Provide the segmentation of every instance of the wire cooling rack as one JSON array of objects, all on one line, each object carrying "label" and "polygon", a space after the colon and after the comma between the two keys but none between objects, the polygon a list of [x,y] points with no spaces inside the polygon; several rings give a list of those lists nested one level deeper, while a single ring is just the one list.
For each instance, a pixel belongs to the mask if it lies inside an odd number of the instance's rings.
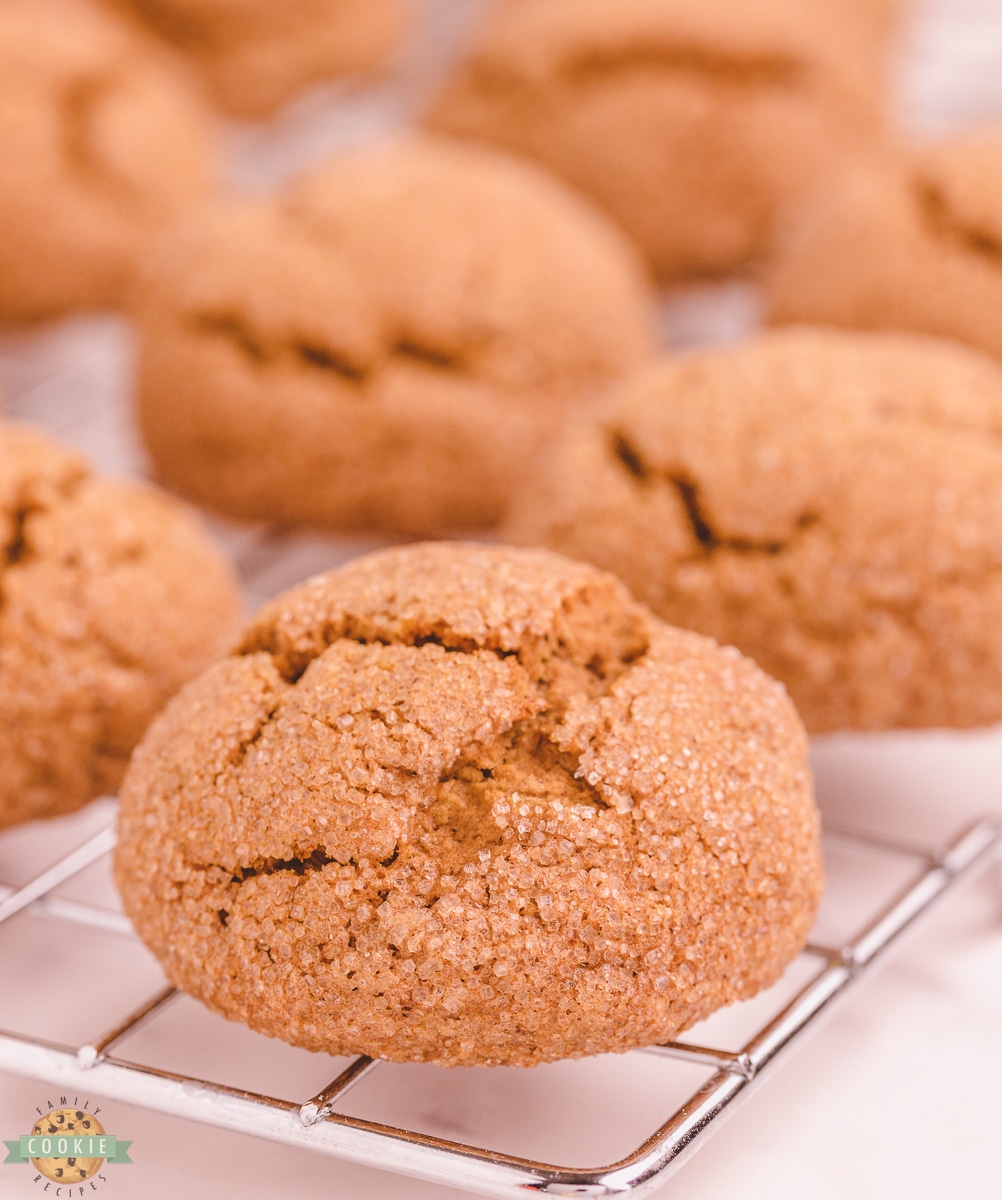
[{"label": "wire cooling rack", "polygon": [[[899,937],[965,879],[990,862],[1002,841],[1002,819],[985,817],[936,850],[858,831],[827,828],[826,846],[887,855],[911,865],[914,875],[889,898],[871,907],[851,938],[831,944],[808,943],[800,959],[810,967],[807,982],[775,1009],[738,1049],[680,1041],[636,1051],[707,1069],[707,1073],[688,1099],[654,1133],[640,1134],[634,1151],[599,1169],[551,1164],[368,1120],[341,1110],[351,1089],[381,1065],[368,1057],[354,1058],[324,1089],[299,1101],[255,1093],[188,1074],[173,1072],[115,1052],[136,1030],[161,1020],[178,993],[164,985],[106,1030],[78,1044],[61,1044],[13,1031],[0,1030],[0,1070],[54,1085],[62,1092],[86,1092],[359,1163],[500,1198],[520,1198],[531,1192],[560,1196],[644,1196],[658,1186],[707,1140],[737,1103],[753,1094],[777,1063],[791,1053],[817,1021],[864,978]],[[110,908],[56,894],[57,889],[107,857],[115,843],[114,825],[109,825],[21,887],[0,886],[0,923],[37,918],[134,940],[127,918]]]},{"label": "wire cooling rack", "polygon": [[[802,1044],[807,1033],[872,971],[899,937],[991,858],[1002,838],[999,821],[980,821],[938,851],[830,828],[826,838],[830,896],[838,893],[843,856],[865,864],[841,891],[836,934],[825,924],[778,988],[689,1032],[689,1041],[596,1062],[582,1077],[603,1094],[601,1115],[607,1118],[618,1067],[631,1063],[628,1088],[641,1080],[656,1102],[629,1115],[637,1137],[606,1155],[611,1139],[594,1138],[595,1157],[609,1157],[610,1166],[584,1169],[538,1162],[551,1154],[573,1163],[582,1156],[561,1150],[549,1104],[572,1100],[572,1088],[546,1089],[546,1067],[522,1074],[529,1118],[547,1126],[515,1155],[506,1135],[460,1134],[465,1144],[422,1132],[429,1106],[414,1119],[397,1104],[374,1104],[408,1077],[410,1098],[422,1088],[447,1090],[459,1106],[505,1072],[468,1079],[432,1068],[380,1065],[364,1058],[342,1064],[311,1056],[311,1073],[328,1086],[298,1088],[219,1065],[185,1005],[199,1007],[165,987],[151,963],[137,971],[138,946],[126,919],[107,905],[108,885],[92,887],[114,843],[112,829],[98,833],[22,887],[0,887],[0,934],[12,933],[0,956],[0,1003],[13,993],[19,1004],[0,1024],[0,1072],[120,1101],[220,1128],[493,1196],[646,1194],[662,1183]],[[0,363],[8,414],[28,419],[84,450],[104,471],[142,474],[143,462],[127,414],[129,341],[122,322],[91,318],[28,336],[0,336]],[[1002,113],[1002,4],[997,0],[911,0],[916,15],[902,56],[898,108],[905,127],[931,133]],[[408,121],[456,30],[482,0],[427,0],[437,15],[428,24],[416,74],[381,92],[302,105],[270,128],[231,130],[231,176],[260,187],[332,149]],[[267,533],[221,530],[242,573],[251,607],[300,578],[366,548]],[[731,337],[755,326],[757,307],[753,289],[741,282],[666,298],[665,331],[678,346]],[[88,1012],[75,1023],[69,1006],[43,1035],[24,1016],[38,995],[34,973],[75,1001],[100,939],[104,991],[117,994],[118,1011]],[[19,974],[16,955],[39,936],[44,944],[83,942],[73,966],[36,955]],[[231,1026],[246,1059],[294,1058],[299,1052]],[[872,855],[881,855],[898,873],[881,894],[857,886],[871,877]],[[23,866],[17,831],[0,839],[10,871]],[[875,1029],[891,1033],[892,1010],[876,1006],[868,1015]],[[186,1165],[184,1183],[206,1196],[211,1183]],[[966,1195],[988,1195],[976,1185],[951,1175],[950,1185]],[[826,1078],[804,1101],[824,1112]],[[173,1056],[157,1052],[175,1041],[182,1043]]]}]

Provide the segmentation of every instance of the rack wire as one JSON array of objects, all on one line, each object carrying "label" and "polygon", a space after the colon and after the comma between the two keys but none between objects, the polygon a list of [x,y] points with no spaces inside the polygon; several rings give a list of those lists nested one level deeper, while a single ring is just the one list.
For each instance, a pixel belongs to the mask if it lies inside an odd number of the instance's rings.
[{"label": "rack wire", "polygon": [[[357,1101],[366,1086],[380,1087],[391,1070],[364,1056],[349,1063],[328,1085],[292,1101],[205,1079],[206,1062],[197,1073],[163,1070],[142,1057],[132,1035],[168,1023],[179,996],[161,980],[144,999],[79,1039],[52,1040],[0,1029],[0,1071],[56,1086],[63,1092],[77,1089],[170,1115],[497,1197],[646,1195],[664,1182],[804,1041],[809,1032],[876,970],[902,936],[990,860],[1002,841],[1001,821],[988,819],[967,828],[939,851],[853,831],[829,829],[825,837],[857,851],[869,846],[899,857],[915,874],[890,900],[876,901],[857,919],[850,937],[826,940],[821,932],[790,973],[807,980],[792,997],[788,988],[751,1034],[718,1043],[709,1037],[639,1051],[660,1073],[666,1098],[685,1094],[676,1083],[702,1069],[697,1088],[658,1128],[639,1133],[633,1150],[605,1167],[584,1169],[541,1162],[361,1118]],[[143,465],[126,414],[128,339],[121,323],[91,320],[38,336],[0,338],[8,414],[26,418],[84,449],[104,470],[141,474]],[[997,0],[916,0],[917,19],[905,46],[899,104],[905,127],[934,133],[1002,112],[1002,7]],[[299,111],[293,123],[258,133],[233,132],[234,177],[257,185],[357,136],[407,121],[414,80],[394,90]],[[43,921],[127,946],[134,934],[121,912],[60,894],[63,885],[106,859],[115,841],[110,826],[50,866],[24,887],[0,887],[0,924]],[[252,603],[360,548],[226,531]],[[666,329],[679,345],[728,337],[755,324],[755,299],[744,284],[705,293],[698,288],[666,301]],[[451,0],[429,1],[442,18],[428,28],[424,57],[435,60],[462,8]]]},{"label": "rack wire", "polygon": [[[939,850],[864,832],[828,827],[825,838],[876,849],[915,864],[915,875],[889,902],[876,905],[849,940],[833,945],[808,943],[802,955],[816,966],[808,982],[737,1049],[678,1041],[638,1051],[707,1068],[709,1073],[688,1099],[654,1133],[643,1138],[631,1153],[602,1168],[584,1168],[546,1163],[357,1117],[341,1110],[351,1089],[381,1065],[367,1056],[354,1059],[327,1087],[298,1103],[162,1069],[115,1053],[126,1037],[161,1017],[179,993],[165,985],[105,1030],[77,1045],[61,1044],[0,1029],[0,1070],[54,1085],[62,1091],[85,1091],[164,1113],[320,1152],[326,1155],[496,1197],[515,1200],[533,1192],[553,1196],[644,1196],[660,1185],[706,1142],[738,1104],[755,1093],[770,1072],[800,1044],[808,1032],[867,976],[896,941],[960,883],[991,862],[1002,841],[1002,819],[986,817],[960,833]],[[0,886],[0,925],[22,914],[135,938],[125,916],[103,907],[54,895],[56,889],[108,855],[115,845],[114,826],[108,826],[19,888]]]}]

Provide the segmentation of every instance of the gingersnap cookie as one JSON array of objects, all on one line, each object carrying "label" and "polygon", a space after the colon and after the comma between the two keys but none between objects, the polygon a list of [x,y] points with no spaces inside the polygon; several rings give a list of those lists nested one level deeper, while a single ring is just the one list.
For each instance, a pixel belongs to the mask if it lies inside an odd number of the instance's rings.
[{"label": "gingersnap cookie", "polygon": [[131,750],[164,701],[227,648],[239,619],[239,603],[232,574],[193,519],[174,501],[143,485],[96,478],[76,455],[29,428],[5,422],[0,427],[0,827],[70,811],[117,787]]},{"label": "gingersnap cookie", "polygon": [[0,321],[49,317],[78,307],[119,306],[148,241],[186,206],[206,194],[212,174],[204,113],[184,78],[170,69],[154,48],[88,0],[4,0],[0,7],[0,268]]},{"label": "gingersnap cookie", "polygon": [[843,4],[797,0],[598,0],[518,0],[493,9],[468,57],[433,106],[427,123],[436,130],[489,142],[540,161],[599,203],[643,248],[660,277],[726,272],[763,255],[779,214],[797,195],[879,131],[883,106],[882,37]]},{"label": "gingersnap cookie", "polygon": [[167,239],[139,301],[138,414],[147,444],[162,480],[196,501],[234,516],[337,528],[429,535],[492,525],[529,471],[539,447],[570,409],[653,354],[652,307],[638,257],[610,222],[545,174],[496,152],[418,136],[378,144],[321,169],[273,201],[230,203],[205,212]]},{"label": "gingersnap cookie", "polygon": [[183,54],[200,71],[217,103],[235,115],[251,118],[267,117],[302,89],[317,82],[346,75],[368,77],[385,71],[399,54],[413,14],[410,0],[257,0],[103,0],[142,22]]},{"label": "gingersnap cookie", "polygon": [[525,494],[508,534],[516,540],[542,543],[613,571],[662,618],[735,645],[784,683],[811,731],[985,725],[1002,720],[1002,541],[1002,372],[989,360],[952,344],[914,337],[800,330],[770,335],[737,347],[660,363],[623,385],[600,420],[570,435],[547,480]]},{"label": "gingersnap cookie", "polygon": [[822,870],[804,733],[784,690],[738,653],[658,622],[609,575],[546,552],[454,544],[426,544],[374,554],[300,585],[268,606],[245,634],[238,653],[212,667],[167,706],[137,750],[124,783],[115,870],[125,909],[173,982],[229,1018],[311,1050],[453,1065],[532,1065],[559,1058],[625,1050],[666,1040],[721,1005],[749,996],[775,980],[806,939],[821,889]]},{"label": "gingersnap cookie", "polygon": [[807,321],[864,329],[902,329],[950,337],[1002,357],[1002,326],[997,315],[1002,305],[1002,125],[972,130],[907,153],[860,161],[807,203],[781,240],[767,283],[769,318],[776,324]]}]

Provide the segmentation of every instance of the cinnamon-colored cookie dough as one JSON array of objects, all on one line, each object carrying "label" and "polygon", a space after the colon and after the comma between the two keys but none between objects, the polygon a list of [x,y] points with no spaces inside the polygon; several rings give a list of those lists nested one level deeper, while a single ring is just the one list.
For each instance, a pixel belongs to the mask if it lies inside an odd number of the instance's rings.
[{"label": "cinnamon-colored cookie dough", "polygon": [[365,149],[314,173],[274,201],[221,205],[173,233],[147,280],[139,311],[138,406],[143,433],[162,480],[198,501],[237,517],[424,535],[492,525],[533,465],[538,448],[567,412],[611,379],[632,369],[654,352],[650,298],[638,257],[610,222],[543,172],[493,151],[414,136]]},{"label": "cinnamon-colored cookie dough", "polygon": [[212,172],[205,115],[183,75],[175,73],[152,46],[89,0],[2,0],[0,16],[0,321],[48,317],[79,307],[120,305],[137,264],[153,235],[208,191]]},{"label": "cinnamon-colored cookie dough", "polygon": [[412,19],[412,0],[103,0],[140,21],[183,53],[200,72],[218,103],[236,115],[252,118],[268,116],[308,85],[343,75],[368,76],[384,71],[398,55]]},{"label": "cinnamon-colored cookie dough", "polygon": [[948,343],[918,337],[795,330],[657,365],[624,384],[601,419],[571,435],[546,480],[525,494],[508,534],[517,540],[539,542],[614,571],[664,619],[735,645],[786,684],[809,730],[977,725],[1002,721],[1002,373],[992,361]]},{"label": "cinnamon-colored cookie dough", "polygon": [[597,201],[638,241],[661,277],[726,272],[763,255],[779,214],[805,188],[878,133],[883,106],[882,47],[874,22],[840,3],[795,0],[577,0],[518,0],[493,9],[467,59],[434,104],[427,122],[437,130],[490,142],[540,161]]},{"label": "cinnamon-colored cookie dough", "polygon": [[142,485],[96,478],[76,455],[28,428],[3,422],[0,431],[0,827],[70,811],[117,787],[131,750],[166,699],[229,646],[239,619],[239,603],[232,574],[196,523],[176,502]]},{"label": "cinnamon-colored cookie dough", "polygon": [[780,243],[767,286],[770,319],[777,324],[806,321],[866,329],[905,329],[951,337],[1002,358],[1002,129],[1002,125],[972,130],[914,151],[859,162],[806,203]]},{"label": "cinnamon-colored cookie dough", "polygon": [[126,911],[174,983],[229,1018],[312,1050],[446,1064],[528,1064],[660,1043],[715,1009],[769,985],[799,950],[812,923],[823,873],[803,730],[783,689],[735,651],[659,623],[610,576],[543,551],[428,544],[375,554],[303,584],[267,607],[246,633],[238,653],[210,668],[167,707],[135,754],[124,785],[115,873]]}]

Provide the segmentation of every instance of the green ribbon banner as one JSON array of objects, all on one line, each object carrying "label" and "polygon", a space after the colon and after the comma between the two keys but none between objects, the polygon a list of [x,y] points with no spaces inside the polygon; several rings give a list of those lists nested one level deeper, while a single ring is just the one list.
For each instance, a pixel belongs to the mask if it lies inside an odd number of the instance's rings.
[{"label": "green ribbon banner", "polygon": [[101,1158],[112,1164],[131,1164],[128,1150],[133,1141],[117,1139],[114,1135],[22,1135],[19,1140],[3,1142],[8,1152],[3,1164],[24,1164],[32,1159]]}]

